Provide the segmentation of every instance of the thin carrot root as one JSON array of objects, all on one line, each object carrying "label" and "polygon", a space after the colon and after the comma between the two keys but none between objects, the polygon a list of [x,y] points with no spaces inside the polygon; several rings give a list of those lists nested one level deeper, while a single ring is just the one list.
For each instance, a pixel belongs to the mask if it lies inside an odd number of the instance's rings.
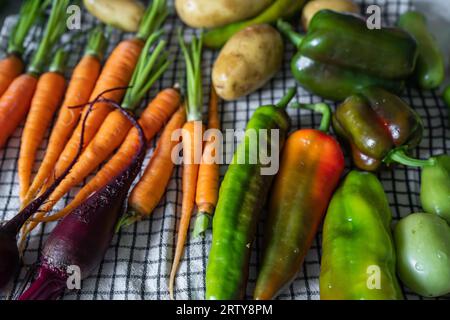
[{"label": "thin carrot root", "polygon": [[[178,235],[174,259],[170,275],[169,284],[169,291],[171,299],[174,300],[174,284],[177,271],[184,251],[184,247],[187,237],[190,221],[195,204],[196,188],[199,169],[199,163],[201,160],[204,127],[201,121],[191,121],[186,123],[183,127],[182,137],[183,141],[183,170],[182,187],[183,193],[181,218],[179,226]],[[196,156],[200,154],[200,158]]]}]

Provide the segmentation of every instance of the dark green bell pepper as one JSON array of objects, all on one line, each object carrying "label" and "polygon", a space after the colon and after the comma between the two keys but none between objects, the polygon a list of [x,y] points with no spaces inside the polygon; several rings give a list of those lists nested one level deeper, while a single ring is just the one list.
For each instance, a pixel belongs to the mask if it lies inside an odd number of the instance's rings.
[{"label": "dark green bell pepper", "polygon": [[400,29],[388,28],[369,30],[364,20],[354,15],[335,12],[330,10],[322,10],[315,14],[310,24],[306,36],[295,33],[290,25],[282,21],[278,21],[278,28],[298,47],[298,52],[291,61],[291,69],[296,79],[307,89],[325,98],[335,100],[342,100],[368,86],[380,86],[397,93],[401,91],[404,85],[404,80],[413,73],[417,58],[417,45],[414,39],[406,32]]},{"label": "dark green bell pepper", "polygon": [[[261,170],[264,166],[252,151],[251,145],[258,145],[261,138],[259,132],[263,129],[268,130],[267,145],[278,144],[280,151],[284,143],[290,123],[285,107],[295,94],[296,90],[292,88],[279,104],[259,107],[248,122],[244,139],[239,146],[227,171],[220,188],[218,202],[213,220],[212,243],[206,273],[206,298],[216,300],[231,300],[242,299],[245,294],[251,249],[255,235],[257,222],[274,176],[263,174]],[[272,141],[270,133],[271,130],[278,130],[279,134],[278,141]],[[252,137],[256,133],[258,141],[252,141]],[[258,159],[257,163],[251,163],[250,158]],[[239,157],[244,157],[245,161],[238,161]]]},{"label": "dark green bell pepper", "polygon": [[332,198],[326,215],[323,229],[322,256],[320,278],[320,296],[322,300],[379,300],[402,299],[402,293],[396,275],[396,257],[392,234],[390,229],[391,213],[385,193],[381,184],[375,175],[366,172],[352,171],[347,176]]},{"label": "dark green bell pepper", "polygon": [[400,16],[398,23],[398,25],[412,35],[418,45],[418,58],[415,73],[415,77],[420,87],[424,89],[431,89],[439,87],[443,81],[445,76],[445,67],[443,55],[437,43],[432,35],[427,28],[425,16],[419,12],[413,11],[408,11]]},{"label": "dark green bell pepper", "polygon": [[450,110],[450,85],[446,87],[444,91],[443,97],[444,101],[447,105]]}]

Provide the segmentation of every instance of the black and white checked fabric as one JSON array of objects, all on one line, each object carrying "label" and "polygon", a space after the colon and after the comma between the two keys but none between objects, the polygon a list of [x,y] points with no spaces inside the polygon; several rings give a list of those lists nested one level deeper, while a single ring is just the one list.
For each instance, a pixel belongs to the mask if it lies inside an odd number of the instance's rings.
[{"label": "black and white checked fabric", "polygon": [[[83,283],[80,291],[66,292],[64,299],[168,299],[168,279],[174,251],[181,206],[181,168],[176,168],[165,195],[150,218],[120,231],[114,238],[101,264]],[[450,151],[450,130],[448,110],[436,91],[420,91],[409,87],[402,96],[423,118],[425,129],[424,137],[415,155],[424,158],[432,155]],[[284,66],[274,79],[261,90],[235,102],[222,102],[219,109],[223,129],[243,129],[253,112],[258,106],[276,102],[282,97],[288,88],[296,85],[289,68],[289,62],[296,49],[287,44]],[[205,239],[188,240],[183,260],[178,273],[175,295],[177,299],[203,299],[205,290],[205,272],[211,239],[210,233]],[[399,166],[392,170],[379,173],[390,202],[394,221],[413,212],[421,211],[419,196],[420,177],[418,170]],[[17,163],[21,133],[20,127],[9,141],[6,148],[0,151],[0,220],[7,220],[17,213],[19,207],[18,194]],[[280,295],[279,299],[319,299],[318,279],[320,268],[321,246],[321,232],[316,238],[295,281]],[[142,106],[161,89],[171,86],[176,82],[184,83],[184,63],[176,38],[176,29],[182,25],[173,12],[165,24],[166,33],[173,62],[160,81],[155,84]],[[28,240],[24,257],[25,266],[11,289],[16,290],[22,282],[27,267],[35,262],[46,238],[56,223],[49,223],[36,229]],[[412,7],[410,0],[368,0],[360,2],[363,9],[370,4],[381,5],[383,24],[392,25],[400,13]],[[318,127],[321,116],[305,110],[288,109],[292,122],[292,131],[302,128]],[[247,298],[251,298],[260,259],[263,220],[258,229],[250,265]],[[203,80],[205,107],[209,94],[211,67],[218,53],[206,49],[203,56]],[[69,80],[70,71],[81,57],[86,40],[86,32],[69,46],[71,54],[67,76]],[[6,48],[8,35],[15,18],[11,17],[6,20],[0,35],[0,53]],[[304,103],[318,102],[322,99],[312,95],[299,86],[297,100]],[[40,30],[34,30],[28,42],[27,59],[32,49],[36,47]],[[114,32],[109,38],[109,53],[125,35]],[[82,17],[83,29],[93,26],[94,19],[86,13]],[[56,208],[62,208],[77,193],[76,188],[58,204]],[[410,299],[420,299],[405,288],[405,298]],[[45,141],[39,150],[38,159],[42,159],[46,145]],[[221,168],[222,178],[226,170],[225,164]],[[193,29],[186,29],[187,35],[192,34]],[[347,157],[347,170],[349,162]]]}]

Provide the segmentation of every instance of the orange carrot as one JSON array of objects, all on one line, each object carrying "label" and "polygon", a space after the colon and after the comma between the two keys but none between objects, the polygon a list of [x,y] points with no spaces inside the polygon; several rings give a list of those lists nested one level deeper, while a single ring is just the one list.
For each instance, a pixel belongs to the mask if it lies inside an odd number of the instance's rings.
[{"label": "orange carrot", "polygon": [[[167,15],[167,6],[165,0],[155,0],[148,8],[141,22],[140,29],[135,38],[124,40],[116,47],[108,59],[98,80],[90,100],[94,100],[99,95],[107,90],[124,87],[128,86],[130,82],[137,63],[144,46],[147,38],[158,29]],[[93,110],[88,119],[84,138],[84,148],[90,143],[105,119],[112,109],[108,103],[99,102],[95,105]],[[76,152],[80,140],[81,128],[81,123],[79,123],[60,156],[56,164],[54,173],[49,177],[47,185],[51,182],[51,178],[60,175],[72,161]],[[125,90],[108,91],[103,97],[119,104],[125,94]],[[83,117],[86,112],[87,106],[83,112]]]},{"label": "orange carrot", "polygon": [[172,150],[179,141],[172,141],[172,133],[176,130],[182,128],[186,120],[185,109],[180,107],[179,110],[174,114],[164,130],[158,142],[157,146],[147,167],[141,179],[131,192],[128,203],[128,206],[130,210],[128,215],[123,218],[119,224],[119,227],[123,226],[127,226],[135,222],[140,220],[144,217],[149,216],[160,201],[165,191],[166,187],[169,182],[174,166],[172,159]]},{"label": "orange carrot", "polygon": [[40,44],[37,50],[34,54],[31,62],[28,68],[27,73],[15,78],[1,98],[0,101],[0,149],[4,145],[9,137],[24,118],[25,118],[30,107],[31,101],[35,91],[39,77],[42,73],[52,48],[56,42],[65,30],[65,18],[66,10],[69,0],[53,0],[53,5],[51,13]]},{"label": "orange carrot", "polygon": [[14,79],[20,75],[23,71],[24,65],[22,61],[18,56],[11,54],[5,58],[0,61],[0,97],[2,96]]},{"label": "orange carrot", "polygon": [[169,292],[172,300],[174,297],[174,286],[176,274],[182,257],[189,227],[190,221],[194,207],[199,164],[201,160],[203,132],[204,128],[202,122],[202,78],[201,71],[202,39],[194,36],[188,49],[183,39],[181,33],[179,33],[179,41],[184,55],[186,66],[187,90],[187,118],[188,122],[183,126],[182,135],[183,157],[183,165],[182,188],[183,193],[181,217],[173,262],[169,280]]},{"label": "orange carrot", "polygon": [[58,51],[49,72],[45,73],[39,78],[35,92],[31,102],[31,105],[22,135],[20,151],[18,163],[18,173],[20,188],[19,196],[22,201],[26,197],[30,184],[31,176],[37,150],[50,123],[56,110],[60,103],[64,94],[65,86],[65,79],[62,73],[64,68],[66,53],[62,51]]},{"label": "orange carrot", "polygon": [[55,164],[62,151],[79,120],[82,108],[69,108],[72,106],[82,105],[88,102],[96,82],[101,70],[101,61],[106,45],[106,40],[102,29],[94,29],[94,31],[90,34],[85,54],[74,70],[62,106],[48,142],[47,150],[36,175],[23,202],[24,206],[34,198],[47,179],[52,173]]},{"label": "orange carrot", "polygon": [[0,100],[0,148],[3,147],[10,136],[25,117],[29,109],[32,98],[37,85],[38,80],[35,76],[28,74],[23,74],[16,78],[11,84],[3,95]]},{"label": "orange carrot", "polygon": [[[202,161],[200,165],[196,193],[196,203],[198,211],[192,237],[203,236],[209,225],[217,203],[219,187],[219,164],[213,161],[216,155],[215,142],[212,138],[205,145]],[[212,86],[209,106],[208,129],[220,130],[220,124],[218,116],[218,96],[213,86]]]}]

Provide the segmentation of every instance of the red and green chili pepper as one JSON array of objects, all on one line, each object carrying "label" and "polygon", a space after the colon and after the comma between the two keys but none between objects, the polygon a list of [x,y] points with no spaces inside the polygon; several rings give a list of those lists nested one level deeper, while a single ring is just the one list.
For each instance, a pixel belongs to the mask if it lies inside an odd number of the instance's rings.
[{"label": "red and green chili pepper", "polygon": [[325,213],[333,192],[344,169],[344,157],[341,149],[336,140],[327,133],[330,124],[331,114],[329,106],[323,103],[308,105],[304,107],[323,113],[323,118],[319,130],[311,129],[298,130],[289,136],[283,149],[279,173],[276,175],[269,202],[269,216],[266,224],[265,241],[265,247],[261,269],[257,280],[254,299],[271,299],[294,278],[301,267],[305,256],[314,238]]}]

